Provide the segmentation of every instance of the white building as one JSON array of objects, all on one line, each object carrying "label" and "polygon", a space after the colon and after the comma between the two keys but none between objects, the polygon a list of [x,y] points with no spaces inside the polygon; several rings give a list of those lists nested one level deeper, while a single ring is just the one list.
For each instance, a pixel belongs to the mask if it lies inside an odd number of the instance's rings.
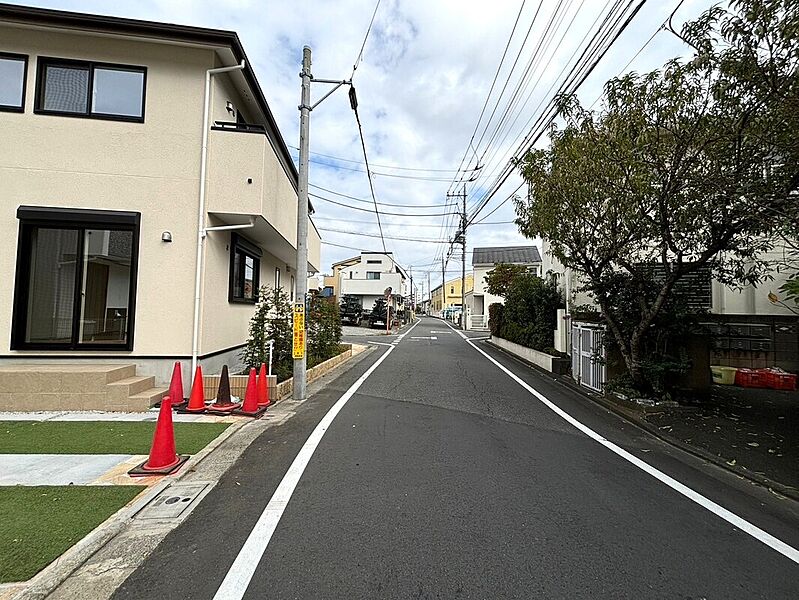
[{"label": "white building", "polygon": [[395,310],[402,305],[402,299],[406,291],[406,275],[403,269],[394,261],[392,253],[372,252],[363,252],[360,256],[343,262],[348,263],[338,270],[338,287],[341,296],[348,295],[356,296],[360,299],[361,305],[365,311],[371,311],[377,299],[383,297],[387,289],[391,287],[390,304]]},{"label": "white building", "polygon": [[498,247],[482,247],[473,249],[472,262],[474,273],[473,291],[467,292],[466,297],[468,315],[467,324],[467,329],[488,329],[488,309],[491,304],[505,302],[502,297],[491,294],[487,291],[485,277],[491,271],[499,264],[509,264],[526,266],[529,271],[537,275],[541,274],[541,258],[538,248],[533,245],[528,246]]}]

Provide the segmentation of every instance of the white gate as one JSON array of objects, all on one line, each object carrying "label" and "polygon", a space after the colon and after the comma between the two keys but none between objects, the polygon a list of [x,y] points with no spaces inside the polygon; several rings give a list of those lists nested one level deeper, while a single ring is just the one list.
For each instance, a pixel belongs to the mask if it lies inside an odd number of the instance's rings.
[{"label": "white gate", "polygon": [[572,330],[572,346],[571,350],[572,364],[572,374],[575,380],[580,384],[595,391],[601,392],[606,379],[606,371],[604,362],[605,356],[605,350],[603,344],[603,329],[595,324],[581,323],[573,323]]}]

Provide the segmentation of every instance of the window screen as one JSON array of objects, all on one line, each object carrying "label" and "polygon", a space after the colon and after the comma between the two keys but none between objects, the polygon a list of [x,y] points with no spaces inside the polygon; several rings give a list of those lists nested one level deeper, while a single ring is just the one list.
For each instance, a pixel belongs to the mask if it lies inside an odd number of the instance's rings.
[{"label": "window screen", "polygon": [[9,55],[0,54],[0,109],[22,110],[24,101],[24,92],[27,57],[23,56]]}]

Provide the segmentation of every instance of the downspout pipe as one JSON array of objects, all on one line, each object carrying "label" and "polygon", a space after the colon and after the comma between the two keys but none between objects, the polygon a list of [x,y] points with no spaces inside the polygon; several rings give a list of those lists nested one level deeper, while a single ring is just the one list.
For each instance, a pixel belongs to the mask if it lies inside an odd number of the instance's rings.
[{"label": "downspout pipe", "polygon": [[211,86],[211,79],[213,75],[245,69],[246,64],[243,60],[239,65],[207,69],[205,77],[204,104],[202,127],[201,165],[200,178],[198,218],[198,233],[196,255],[195,292],[193,318],[192,357],[191,375],[195,372],[198,363],[199,341],[199,324],[201,308],[201,287],[204,247],[204,240],[206,235],[205,220],[205,209],[208,141]]}]

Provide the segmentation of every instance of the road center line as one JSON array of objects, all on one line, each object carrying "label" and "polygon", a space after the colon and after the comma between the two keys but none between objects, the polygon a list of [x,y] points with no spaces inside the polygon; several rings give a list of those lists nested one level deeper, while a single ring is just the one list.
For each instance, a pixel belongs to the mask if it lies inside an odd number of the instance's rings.
[{"label": "road center line", "polygon": [[[325,433],[337,415],[350,399],[366,380],[394,350],[394,346],[390,346],[382,356],[349,388],[329,410],[317,425],[296,456],[252,530],[214,596],[214,600],[241,600],[245,593],[298,482]],[[418,321],[400,337],[410,332],[420,322]]]},{"label": "road center line", "polygon": [[504,366],[477,346],[463,334],[450,326],[455,331],[473,348],[495,365],[546,406],[583,433],[627,461],[692,501],[796,563],[799,564],[799,550],[789,545],[678,481],[611,442],[567,413]]}]

